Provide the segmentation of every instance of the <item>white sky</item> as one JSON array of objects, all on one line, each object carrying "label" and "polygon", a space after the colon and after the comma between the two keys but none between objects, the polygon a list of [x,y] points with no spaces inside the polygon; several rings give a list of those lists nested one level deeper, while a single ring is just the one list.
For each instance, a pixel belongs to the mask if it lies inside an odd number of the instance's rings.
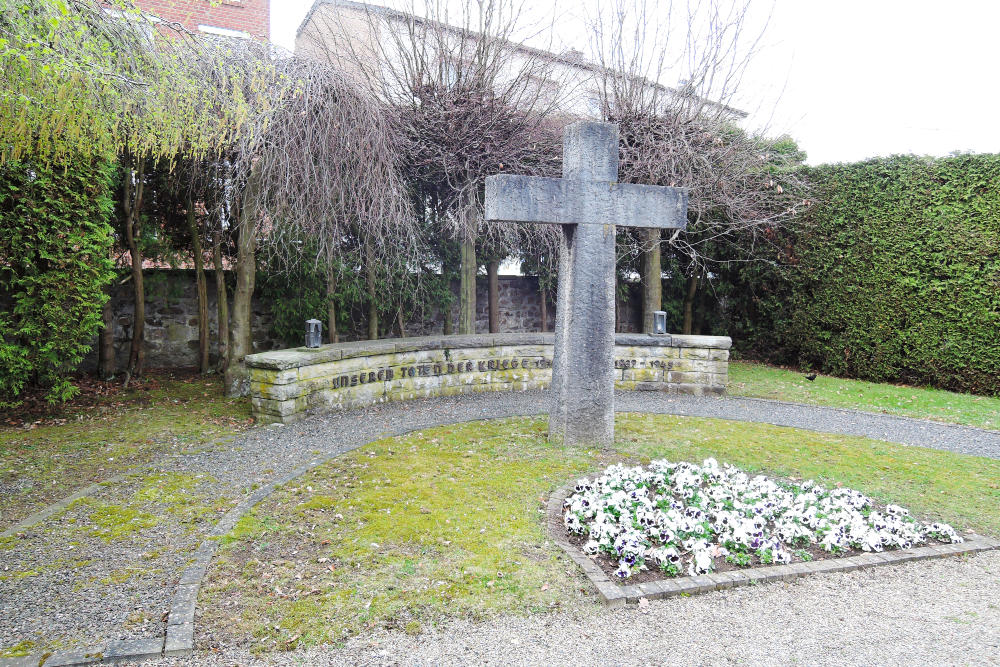
[{"label": "white sky", "polygon": [[[945,155],[953,151],[1000,152],[1000,86],[994,72],[999,60],[996,49],[1000,24],[1000,0],[752,0],[761,22],[772,13],[762,47],[744,81],[739,106],[751,112],[750,126],[767,126],[769,134],[789,133],[809,155],[809,163],[851,161],[896,153]],[[587,53],[589,40],[583,13],[595,0],[561,0],[555,13],[553,0],[531,3],[538,12],[555,16],[556,49],[575,47]],[[271,0],[272,41],[292,50],[296,30],[313,0]]]}]

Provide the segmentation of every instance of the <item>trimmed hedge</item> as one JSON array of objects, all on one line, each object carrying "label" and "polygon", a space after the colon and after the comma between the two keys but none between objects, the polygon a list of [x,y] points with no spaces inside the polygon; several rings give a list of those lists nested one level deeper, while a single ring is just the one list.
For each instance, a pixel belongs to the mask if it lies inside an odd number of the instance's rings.
[{"label": "trimmed hedge", "polygon": [[112,171],[107,164],[82,163],[66,168],[22,162],[0,165],[0,363],[0,405],[16,403],[17,397],[27,385],[47,386],[49,401],[65,400],[75,392],[65,376],[82,360],[101,324],[101,309],[107,298],[105,287],[113,276],[110,255],[113,237],[109,222],[113,204],[110,196]]},{"label": "trimmed hedge", "polygon": [[734,335],[745,334],[744,347],[752,354],[774,361],[861,379],[922,384],[975,393],[1000,394],[1000,155],[962,155],[939,159],[897,156],[854,164],[822,166],[805,170],[817,203],[807,210],[800,226],[783,238],[782,270],[749,268],[739,277],[746,294]]}]

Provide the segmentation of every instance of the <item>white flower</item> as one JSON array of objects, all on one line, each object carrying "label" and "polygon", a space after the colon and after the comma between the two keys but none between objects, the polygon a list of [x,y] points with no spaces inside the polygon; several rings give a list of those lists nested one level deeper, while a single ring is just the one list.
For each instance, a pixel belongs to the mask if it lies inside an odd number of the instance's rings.
[{"label": "white flower", "polygon": [[706,549],[700,549],[693,552],[693,556],[688,569],[688,573],[693,576],[707,573],[712,571],[713,567],[713,559],[710,551]]},{"label": "white flower", "polygon": [[681,544],[691,554],[686,571],[698,575],[712,570],[712,559],[734,553],[741,556],[732,562],[745,562],[753,552],[768,562],[788,563],[793,557],[786,545],[816,544],[830,552],[854,548],[869,551],[909,547],[930,538],[953,543],[963,540],[950,525],[938,523],[923,525],[912,518],[906,509],[894,504],[877,511],[868,496],[848,488],[826,489],[810,480],[797,485],[772,480],[762,475],[750,476],[736,468],[709,458],[699,464],[654,460],[646,468],[612,465],[592,481],[581,478],[564,504],[564,524],[568,532],[587,537],[583,550],[590,555],[604,553],[618,561],[617,577],[626,578],[646,568],[647,561],[672,572],[680,571],[681,559],[676,547]]}]

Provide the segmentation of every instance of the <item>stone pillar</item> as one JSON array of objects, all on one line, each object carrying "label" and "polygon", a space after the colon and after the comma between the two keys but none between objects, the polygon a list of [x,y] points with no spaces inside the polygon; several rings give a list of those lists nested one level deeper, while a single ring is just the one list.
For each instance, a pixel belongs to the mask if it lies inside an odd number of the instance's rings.
[{"label": "stone pillar", "polygon": [[[608,220],[602,225],[563,225],[560,255],[549,429],[549,438],[569,444],[608,446],[613,442],[614,426],[615,220]],[[595,123],[577,123],[567,128],[564,137],[563,179],[571,180],[618,182],[618,128],[615,124]]]}]

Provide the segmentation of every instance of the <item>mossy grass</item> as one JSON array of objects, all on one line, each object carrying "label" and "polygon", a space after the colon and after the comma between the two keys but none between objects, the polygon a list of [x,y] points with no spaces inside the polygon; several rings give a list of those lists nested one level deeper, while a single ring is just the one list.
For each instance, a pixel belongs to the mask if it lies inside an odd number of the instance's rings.
[{"label": "mossy grass", "polygon": [[554,547],[543,529],[545,499],[555,487],[615,462],[644,463],[653,458],[697,461],[709,456],[753,470],[788,477],[812,477],[828,484],[842,483],[910,507],[918,516],[952,522],[956,527],[1000,535],[1000,461],[767,425],[656,415],[618,415],[616,446],[602,451],[549,445],[543,419],[509,419],[447,426],[380,441],[332,461],[279,490],[249,513],[222,542],[198,606],[201,619],[213,632],[266,651],[333,641],[379,626],[414,634],[449,617],[486,618],[497,613],[536,613],[555,608],[596,609],[596,596],[577,568]]},{"label": "mossy grass", "polygon": [[0,648],[0,658],[12,658],[29,656],[28,655],[35,649],[36,643],[29,640],[25,640],[5,648]]},{"label": "mossy grass", "polygon": [[165,521],[188,525],[188,530],[194,530],[194,524],[200,522],[214,522],[236,502],[224,496],[210,495],[211,491],[199,487],[216,480],[210,475],[173,472],[155,472],[150,474],[134,476],[135,490],[122,498],[120,503],[111,503],[95,497],[81,498],[70,505],[65,522],[70,533],[83,533],[107,542],[128,539]]},{"label": "mossy grass", "polygon": [[220,380],[216,377],[178,376],[157,376],[155,382],[116,394],[114,399],[98,399],[84,409],[67,408],[62,420],[32,427],[0,427],[0,487],[11,489],[0,510],[0,530],[38,509],[87,485],[136,468],[161,453],[196,451],[237,433],[251,423],[250,407],[245,399],[224,399]]},{"label": "mossy grass", "polygon": [[940,421],[1000,431],[1000,398],[959,393],[932,388],[869,382],[819,375],[811,382],[803,371],[775,367],[751,362],[730,362],[728,394],[736,396],[744,396],[846,408]]}]

